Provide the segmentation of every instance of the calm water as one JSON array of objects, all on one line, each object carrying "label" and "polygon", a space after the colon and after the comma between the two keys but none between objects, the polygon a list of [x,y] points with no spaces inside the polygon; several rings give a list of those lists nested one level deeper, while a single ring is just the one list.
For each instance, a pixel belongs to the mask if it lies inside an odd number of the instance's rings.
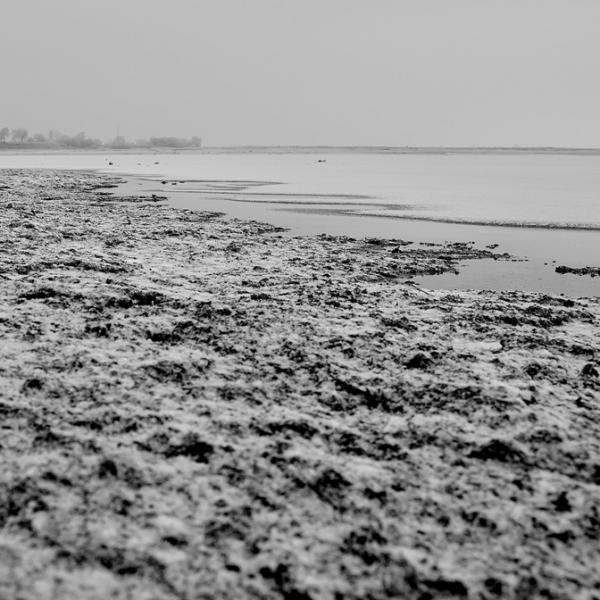
[{"label": "calm water", "polygon": [[321,155],[300,153],[180,154],[105,154],[0,155],[0,167],[32,167],[101,169],[112,173],[136,175],[121,190],[128,192],[161,192],[174,206],[222,211],[232,216],[262,220],[290,228],[292,234],[335,233],[357,237],[368,236],[397,237],[414,241],[473,241],[482,246],[493,243],[499,244],[498,251],[508,251],[526,262],[470,261],[463,265],[460,274],[418,278],[424,286],[449,288],[520,289],[579,295],[600,295],[600,278],[555,274],[555,264],[600,266],[600,156],[561,155],[437,155],[330,153]]}]

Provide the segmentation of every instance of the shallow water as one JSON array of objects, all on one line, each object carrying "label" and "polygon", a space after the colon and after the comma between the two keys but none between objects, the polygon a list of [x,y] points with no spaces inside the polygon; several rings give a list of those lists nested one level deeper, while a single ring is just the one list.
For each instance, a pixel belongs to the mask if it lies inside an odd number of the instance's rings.
[{"label": "shallow water", "polygon": [[95,168],[118,174],[126,173],[139,176],[121,189],[127,192],[153,192],[167,195],[173,206],[221,211],[236,217],[262,220],[290,228],[290,234],[331,233],[355,237],[372,236],[392,237],[418,241],[474,241],[478,245],[499,244],[498,250],[526,260],[522,262],[470,261],[461,266],[460,274],[417,278],[424,286],[445,288],[518,289],[575,295],[600,295],[600,278],[555,274],[556,264],[600,266],[600,157],[575,155],[505,155],[483,154],[455,155],[328,153],[324,155],[293,153],[150,154],[0,155],[0,167]]}]

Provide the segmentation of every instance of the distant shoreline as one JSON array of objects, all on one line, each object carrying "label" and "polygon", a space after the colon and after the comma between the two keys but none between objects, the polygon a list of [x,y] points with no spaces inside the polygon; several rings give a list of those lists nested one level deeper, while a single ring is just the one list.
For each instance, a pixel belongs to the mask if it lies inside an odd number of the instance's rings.
[{"label": "distant shoreline", "polygon": [[20,145],[7,143],[0,145],[0,152],[20,154],[183,154],[248,154],[252,153],[263,154],[337,154],[341,153],[378,154],[463,155],[461,154],[479,155],[557,155],[600,156],[600,148],[538,147],[475,147],[399,146],[220,146],[197,148],[177,148],[165,147],[117,149],[107,148],[92,148],[88,149],[66,148],[34,148],[30,144]]},{"label": "distant shoreline", "polygon": [[600,148],[572,148],[550,147],[456,147],[418,146],[230,146],[223,147],[209,147],[203,148],[198,152],[249,153],[255,152],[262,153],[362,153],[387,154],[566,154],[589,155],[600,155]]}]

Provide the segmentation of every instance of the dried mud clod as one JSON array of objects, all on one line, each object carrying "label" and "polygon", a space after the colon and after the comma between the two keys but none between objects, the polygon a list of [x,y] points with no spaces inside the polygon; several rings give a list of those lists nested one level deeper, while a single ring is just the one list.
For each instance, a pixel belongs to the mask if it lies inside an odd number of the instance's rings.
[{"label": "dried mud clod", "polygon": [[346,237],[290,238],[267,224],[222,219],[217,214],[171,209],[160,198],[118,197],[106,193],[115,180],[94,173],[3,170],[0,192],[0,408],[0,597],[27,599],[125,599],[268,598],[276,599],[591,598],[599,587],[600,487],[600,304],[596,298],[578,299],[521,293],[424,291],[408,281],[414,274],[454,271],[462,259],[499,259],[492,246],[480,251],[471,244],[423,245],[397,240],[358,240]]}]

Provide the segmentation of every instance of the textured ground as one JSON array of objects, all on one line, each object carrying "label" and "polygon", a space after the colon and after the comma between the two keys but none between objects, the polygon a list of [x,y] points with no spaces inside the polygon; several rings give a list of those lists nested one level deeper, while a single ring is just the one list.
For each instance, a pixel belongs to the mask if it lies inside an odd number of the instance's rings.
[{"label": "textured ground", "polygon": [[97,189],[107,179],[95,174],[5,171],[0,174],[0,598],[39,599],[318,599],[541,598],[600,599],[600,301],[528,294],[425,291],[407,281],[413,274],[454,269],[459,258],[491,256],[461,245],[414,250],[408,245],[351,239],[282,237],[270,226],[167,208],[157,202],[110,198]]}]

